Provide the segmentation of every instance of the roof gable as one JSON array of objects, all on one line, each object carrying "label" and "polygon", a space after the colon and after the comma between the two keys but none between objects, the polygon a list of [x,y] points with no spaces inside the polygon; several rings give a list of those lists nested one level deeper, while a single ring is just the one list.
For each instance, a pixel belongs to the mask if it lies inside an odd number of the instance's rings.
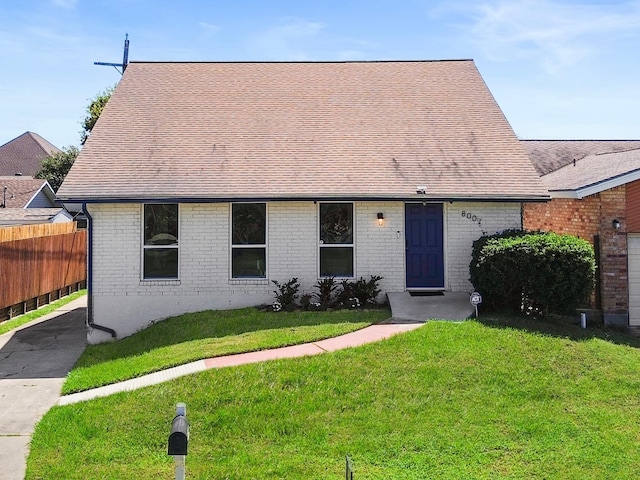
[{"label": "roof gable", "polygon": [[34,201],[39,208],[44,207],[48,208],[52,207],[56,207],[55,202],[56,199],[55,194],[47,181],[42,179],[35,179],[30,177],[11,176],[7,177],[0,177],[0,203],[6,202],[5,208],[31,208]]},{"label": "roof gable", "polygon": [[241,198],[414,198],[417,184],[427,186],[425,198],[523,199],[548,197],[543,185],[472,61],[421,62],[161,63],[131,62],[57,195],[64,200],[106,201],[122,199],[157,199],[180,198],[192,201]]},{"label": "roof gable", "polygon": [[522,144],[532,163],[540,175],[545,175],[564,166],[581,159],[589,155],[598,154],[629,151],[640,148],[640,140],[521,140]]},{"label": "roof gable", "polygon": [[581,159],[564,166],[542,177],[543,181],[551,193],[552,197],[562,197],[581,198],[640,179],[640,148],[632,150],[598,154],[591,154]]},{"label": "roof gable", "polygon": [[22,175],[27,176],[34,176],[40,169],[43,160],[53,153],[60,152],[60,150],[39,135],[32,132],[25,132],[25,133],[8,142],[0,147],[0,176]]}]

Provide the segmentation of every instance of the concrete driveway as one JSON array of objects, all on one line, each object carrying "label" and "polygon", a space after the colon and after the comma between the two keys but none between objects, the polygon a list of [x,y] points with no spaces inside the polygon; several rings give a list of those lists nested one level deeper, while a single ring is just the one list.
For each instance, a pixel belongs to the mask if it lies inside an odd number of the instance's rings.
[{"label": "concrete driveway", "polygon": [[24,480],[29,445],[35,425],[41,418],[58,400],[64,379],[86,346],[85,318],[86,314],[86,296],[70,303],[53,313],[43,317],[14,331],[0,336],[0,467],[0,480]]}]

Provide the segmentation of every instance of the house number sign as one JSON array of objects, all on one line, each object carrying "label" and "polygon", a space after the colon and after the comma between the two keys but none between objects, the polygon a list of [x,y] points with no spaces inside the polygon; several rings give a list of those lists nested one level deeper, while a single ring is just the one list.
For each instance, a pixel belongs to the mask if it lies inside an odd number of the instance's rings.
[{"label": "house number sign", "polygon": [[476,224],[481,225],[481,218],[470,212],[464,211],[460,212],[462,217],[472,221],[474,223],[478,223]]}]

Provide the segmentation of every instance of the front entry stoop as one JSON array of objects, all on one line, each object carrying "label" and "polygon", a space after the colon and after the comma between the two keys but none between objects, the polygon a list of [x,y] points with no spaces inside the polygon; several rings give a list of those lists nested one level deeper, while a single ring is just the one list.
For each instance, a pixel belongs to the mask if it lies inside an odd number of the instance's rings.
[{"label": "front entry stoop", "polygon": [[413,296],[408,292],[392,292],[387,293],[392,313],[392,318],[383,323],[396,323],[425,322],[428,320],[445,320],[462,321],[474,316],[475,310],[471,304],[469,294],[462,292],[444,292],[443,295],[423,296]]}]

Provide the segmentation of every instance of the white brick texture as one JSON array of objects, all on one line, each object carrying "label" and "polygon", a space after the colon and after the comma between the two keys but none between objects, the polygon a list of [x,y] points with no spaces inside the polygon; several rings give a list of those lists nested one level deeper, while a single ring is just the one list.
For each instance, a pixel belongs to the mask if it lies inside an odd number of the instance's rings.
[{"label": "white brick texture", "polygon": [[[231,280],[230,275],[230,204],[224,203],[181,204],[179,208],[179,281],[142,281],[142,204],[90,204],[89,211],[93,218],[93,296],[94,322],[114,329],[120,337],[127,336],[161,319],[182,313],[201,310],[238,308],[273,302],[274,286],[270,280],[284,281],[297,276],[301,284],[301,293],[313,294],[318,275],[318,205],[311,202],[268,202],[267,207],[267,279],[247,280]],[[355,278],[382,275],[382,296],[389,291],[405,291],[405,257],[404,202],[388,201],[384,202],[355,202]],[[468,280],[471,245],[484,232],[490,233],[520,226],[520,204],[476,203],[445,204],[445,270],[447,289],[457,291],[469,291],[471,287]],[[384,214],[384,225],[378,226],[377,212]],[[102,341],[102,336],[90,337],[90,341]]]}]

